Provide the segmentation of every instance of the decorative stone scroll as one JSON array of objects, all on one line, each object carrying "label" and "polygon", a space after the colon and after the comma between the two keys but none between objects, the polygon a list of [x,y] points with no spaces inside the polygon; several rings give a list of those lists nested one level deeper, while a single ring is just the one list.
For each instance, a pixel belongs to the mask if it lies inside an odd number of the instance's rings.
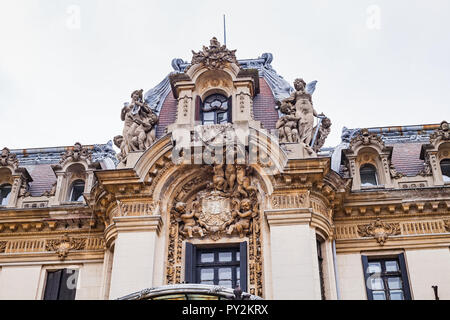
[{"label": "decorative stone scroll", "polygon": [[399,235],[401,231],[400,230],[400,225],[397,223],[386,223],[382,221],[378,218],[377,220],[367,225],[358,225],[358,234],[362,237],[374,237],[379,244],[383,246],[389,236],[395,235]]},{"label": "decorative stone scroll", "polygon": [[442,141],[446,141],[450,140],[450,126],[448,122],[446,121],[442,121],[438,129],[430,135],[430,143],[436,146],[438,142]]},{"label": "decorative stone scroll", "polygon": [[0,166],[11,166],[15,169],[17,169],[19,164],[16,154],[10,152],[10,150],[6,147],[2,149],[0,156]]}]

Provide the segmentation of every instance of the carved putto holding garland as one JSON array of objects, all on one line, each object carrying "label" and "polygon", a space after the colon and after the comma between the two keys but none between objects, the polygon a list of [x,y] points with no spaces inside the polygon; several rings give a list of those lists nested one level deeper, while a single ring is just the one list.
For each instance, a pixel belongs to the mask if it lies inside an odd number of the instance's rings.
[{"label": "carved putto holding garland", "polygon": [[245,165],[237,164],[216,164],[213,167],[213,175],[212,180],[208,185],[206,189],[199,191],[191,201],[186,202],[176,201],[173,206],[172,213],[179,224],[180,228],[180,233],[184,238],[202,237],[209,236],[212,240],[217,240],[226,235],[237,235],[240,237],[244,237],[250,232],[254,218],[258,216],[259,210],[257,198],[257,188],[251,184],[252,168]]},{"label": "carved putto holding garland", "polygon": [[236,50],[231,50],[227,49],[225,45],[221,45],[217,38],[213,37],[210,41],[210,47],[203,46],[203,50],[198,52],[192,51],[193,55],[191,63],[191,66],[197,64],[201,64],[209,69],[221,69],[228,63],[234,63],[238,65],[238,62],[235,55]]}]

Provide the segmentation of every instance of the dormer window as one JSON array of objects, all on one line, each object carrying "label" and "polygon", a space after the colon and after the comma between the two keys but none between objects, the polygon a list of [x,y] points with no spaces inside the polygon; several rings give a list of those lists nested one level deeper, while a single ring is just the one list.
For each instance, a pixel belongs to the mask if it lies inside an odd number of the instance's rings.
[{"label": "dormer window", "polygon": [[5,184],[1,186],[0,187],[0,204],[1,206],[5,206],[8,205],[9,200],[12,188],[13,187],[9,184]]},{"label": "dormer window", "polygon": [[378,185],[377,175],[376,173],[376,169],[373,165],[369,164],[365,164],[360,167],[360,171],[361,185],[363,187],[367,187],[374,186]]},{"label": "dormer window", "polygon": [[440,166],[444,183],[450,183],[450,159],[445,159],[440,162]]},{"label": "dormer window", "polygon": [[71,202],[82,202],[83,200],[83,195],[85,186],[85,182],[82,180],[77,180],[73,182],[70,193],[70,198],[69,198]]},{"label": "dormer window", "polygon": [[204,102],[201,108],[202,114],[202,122],[204,125],[213,124],[224,124],[230,122],[231,118],[230,114],[231,115],[230,111],[231,107],[228,98],[222,95],[218,94],[214,94],[207,97]]}]

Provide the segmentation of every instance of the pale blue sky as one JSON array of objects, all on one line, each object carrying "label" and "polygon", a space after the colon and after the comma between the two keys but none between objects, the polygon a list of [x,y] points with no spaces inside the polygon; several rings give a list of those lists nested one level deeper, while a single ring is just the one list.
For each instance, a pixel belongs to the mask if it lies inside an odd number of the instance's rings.
[{"label": "pale blue sky", "polygon": [[[104,143],[121,133],[120,109],[134,89],[150,89],[162,80],[172,69],[170,64],[173,57],[191,60],[191,49],[198,50],[214,35],[222,40],[222,14],[227,14],[227,47],[237,50],[237,59],[256,58],[266,51],[274,54],[272,65],[289,83],[297,77],[319,81],[314,97],[315,108],[333,119],[332,133],[327,141],[326,146],[339,144],[342,127],[363,127],[438,123],[450,118],[450,0],[343,1],[326,0],[302,1],[164,1],[128,0],[0,0],[0,126],[1,130],[0,147],[23,148],[70,145],[79,140],[82,144]],[[380,11],[379,30],[370,23],[374,4]],[[80,9],[80,25],[72,19],[71,4]]]}]

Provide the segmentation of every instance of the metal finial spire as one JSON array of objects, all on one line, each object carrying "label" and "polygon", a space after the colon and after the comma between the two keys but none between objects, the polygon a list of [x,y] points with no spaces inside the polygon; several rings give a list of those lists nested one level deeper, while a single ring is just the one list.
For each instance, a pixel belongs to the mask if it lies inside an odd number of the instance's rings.
[{"label": "metal finial spire", "polygon": [[224,33],[224,44],[226,47],[226,24],[225,13],[223,16]]}]

